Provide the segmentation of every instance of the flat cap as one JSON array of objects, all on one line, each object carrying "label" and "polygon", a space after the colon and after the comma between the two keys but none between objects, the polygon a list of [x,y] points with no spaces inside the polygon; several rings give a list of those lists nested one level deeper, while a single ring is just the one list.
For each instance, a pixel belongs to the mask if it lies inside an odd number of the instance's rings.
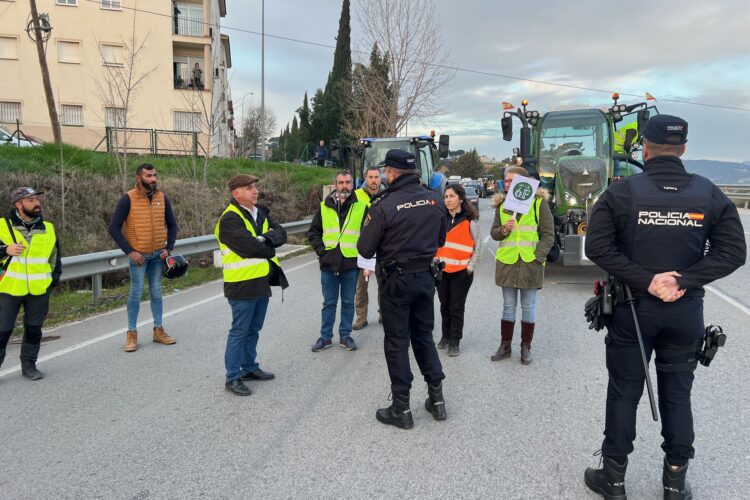
[{"label": "flat cap", "polygon": [[400,149],[390,149],[387,153],[384,161],[378,165],[383,167],[388,166],[404,170],[411,170],[416,169],[416,162],[414,154]]},{"label": "flat cap", "polygon": [[44,191],[36,191],[30,187],[20,187],[12,191],[11,195],[12,203],[15,203],[20,200],[29,197],[36,195],[44,194]]},{"label": "flat cap", "polygon": [[644,128],[643,135],[648,141],[658,144],[673,145],[684,145],[687,141],[688,127],[688,123],[684,120],[678,117],[670,115],[659,114],[649,119]]},{"label": "flat cap", "polygon": [[238,174],[231,178],[228,183],[229,190],[232,191],[238,188],[242,187],[249,186],[258,182],[259,178],[251,175],[245,174]]}]

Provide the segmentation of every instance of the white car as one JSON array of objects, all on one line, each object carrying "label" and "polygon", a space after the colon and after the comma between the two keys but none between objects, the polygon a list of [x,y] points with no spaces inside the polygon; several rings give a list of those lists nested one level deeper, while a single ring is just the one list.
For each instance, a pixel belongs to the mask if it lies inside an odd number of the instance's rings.
[{"label": "white car", "polygon": [[20,141],[17,137],[12,137],[12,134],[0,127],[0,145],[4,145],[8,144],[23,147],[34,147],[40,145],[35,141],[29,140],[21,138]]}]

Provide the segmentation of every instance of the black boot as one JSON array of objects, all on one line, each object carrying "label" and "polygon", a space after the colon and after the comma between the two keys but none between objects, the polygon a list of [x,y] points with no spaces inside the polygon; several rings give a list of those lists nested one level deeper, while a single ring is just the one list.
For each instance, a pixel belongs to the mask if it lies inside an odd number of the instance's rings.
[{"label": "black boot", "polygon": [[413,427],[413,419],[409,405],[409,393],[405,394],[393,394],[393,401],[390,407],[378,409],[376,415],[377,420],[384,424],[391,425],[404,429],[409,429]]},{"label": "black boot", "polygon": [[33,381],[38,380],[43,378],[43,374],[36,368],[36,362],[40,348],[40,344],[34,344],[25,342],[22,343],[20,355],[22,375],[27,378]]},{"label": "black boot", "polygon": [[674,471],[665,457],[663,468],[663,474],[662,479],[664,491],[664,500],[692,500],[692,495],[691,487],[686,479],[688,464],[680,467]]},{"label": "black boot", "polygon": [[627,460],[621,465],[612,459],[604,456],[602,469],[587,468],[584,475],[585,483],[589,489],[603,496],[607,500],[627,500],[624,481],[627,465]]},{"label": "black boot", "polygon": [[435,420],[445,420],[447,417],[447,413],[445,408],[445,404],[442,391],[442,381],[436,386],[434,387],[427,383],[428,391],[428,397],[425,402],[425,407],[432,415]]}]

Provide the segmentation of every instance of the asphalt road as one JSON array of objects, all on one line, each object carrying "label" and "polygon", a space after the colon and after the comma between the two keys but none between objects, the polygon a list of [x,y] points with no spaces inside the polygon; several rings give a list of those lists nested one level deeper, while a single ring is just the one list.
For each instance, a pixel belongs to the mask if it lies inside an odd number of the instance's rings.
[{"label": "asphalt road", "polygon": [[[137,353],[123,353],[125,313],[121,310],[46,332],[63,337],[42,347],[44,380],[32,383],[22,378],[17,369],[18,347],[12,346],[0,374],[0,488],[1,499],[162,498],[420,498],[595,499],[582,482],[584,467],[597,465],[603,426],[606,380],[603,335],[587,330],[581,311],[600,272],[593,268],[562,269],[553,265],[539,297],[539,316],[531,366],[520,365],[517,333],[512,359],[493,364],[488,357],[498,347],[501,292],[494,284],[494,243],[488,240],[469,299],[464,340],[459,358],[443,358],[448,421],[435,422],[423,408],[426,389],[418,375],[411,396],[416,428],[405,431],[377,423],[373,412],[388,403],[389,387],[375,307],[375,285],[371,285],[370,325],[354,335],[360,349],[351,353],[337,347],[313,354],[309,348],[319,334],[321,296],[318,267],[310,254],[284,262],[292,288],[273,296],[259,346],[261,368],[277,373],[276,381],[250,383],[254,395],[243,399],[224,392],[223,352],[231,314],[218,282],[173,295],[165,301],[166,328],[179,342],[171,347],[151,343],[147,305],[142,310],[141,342]],[[707,293],[705,320],[722,324],[730,338],[710,368],[699,366],[693,395],[697,454],[688,472],[697,498],[745,499],[750,471],[750,386],[745,373],[750,342],[746,328],[750,315],[750,282],[747,267],[712,286],[726,298]],[[661,439],[644,398],[640,408],[637,439],[626,479],[630,499],[661,498]],[[482,200],[483,239],[488,235],[492,216],[487,200]],[[750,229],[750,215],[744,213],[742,222]]]}]

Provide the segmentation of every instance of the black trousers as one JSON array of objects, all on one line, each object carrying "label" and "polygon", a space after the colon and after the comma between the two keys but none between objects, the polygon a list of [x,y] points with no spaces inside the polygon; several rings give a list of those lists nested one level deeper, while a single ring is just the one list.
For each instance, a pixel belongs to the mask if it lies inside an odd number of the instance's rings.
[{"label": "black trousers", "polygon": [[399,279],[403,280],[397,293],[389,293],[392,289],[385,280],[379,290],[384,332],[384,350],[391,383],[392,394],[408,394],[413,380],[409,358],[409,344],[411,343],[415,358],[425,381],[434,386],[444,379],[444,375],[433,337],[434,319],[434,297],[435,289],[434,278],[429,271],[413,273],[405,273],[400,277],[394,276],[388,279]]},{"label": "black trousers", "polygon": [[36,362],[38,356],[42,334],[42,326],[48,312],[50,292],[40,295],[13,296],[6,294],[0,294],[0,366],[4,360],[8,341],[13,331],[17,316],[22,305],[24,310],[24,334],[20,357],[22,361]]},{"label": "black trousers", "polygon": [[464,316],[466,299],[470,288],[473,282],[473,274],[469,274],[465,269],[460,271],[452,273],[443,273],[441,281],[437,288],[440,304],[440,309],[442,321],[442,336],[448,340],[451,345],[458,345],[463,335]]},{"label": "black trousers", "polygon": [[[694,454],[694,435],[691,405],[691,392],[694,376],[689,360],[694,360],[704,334],[702,297],[684,297],[673,303],[665,303],[654,297],[637,297],[636,310],[648,360],[655,350],[656,357],[658,397],[663,439],[662,447],[670,464],[682,467]],[[645,375],[631,310],[629,304],[616,305],[606,339],[606,359],[609,376],[606,410],[606,420],[602,450],[604,456],[623,458],[633,451],[633,442],[636,436],[636,410],[644,388]],[[665,369],[665,363],[671,365],[671,369]]]}]

